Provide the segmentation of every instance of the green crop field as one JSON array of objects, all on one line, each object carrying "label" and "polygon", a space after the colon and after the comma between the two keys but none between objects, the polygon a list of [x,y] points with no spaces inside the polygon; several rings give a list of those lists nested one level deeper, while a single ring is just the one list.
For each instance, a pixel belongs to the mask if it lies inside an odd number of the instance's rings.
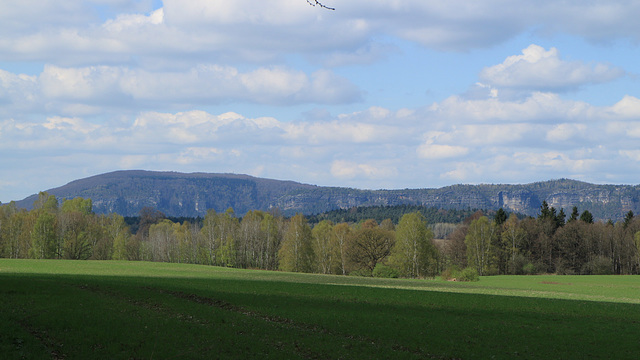
[{"label": "green crop field", "polygon": [[640,353],[640,276],[506,276],[482,277],[478,283],[457,283],[433,280],[381,279],[284,273],[164,263],[127,262],[16,260],[0,259],[0,359],[147,359],[302,358],[307,359],[440,358],[487,359],[493,358],[636,359]]}]

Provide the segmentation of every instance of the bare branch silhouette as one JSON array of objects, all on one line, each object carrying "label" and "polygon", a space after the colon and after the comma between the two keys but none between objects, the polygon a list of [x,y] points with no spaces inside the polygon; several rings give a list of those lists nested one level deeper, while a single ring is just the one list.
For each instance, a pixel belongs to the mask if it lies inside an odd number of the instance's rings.
[{"label": "bare branch silhouette", "polygon": [[324,8],[330,10],[335,10],[335,8],[329,7],[323,4],[318,0],[307,0],[308,4],[315,7],[316,5],[322,8]]}]

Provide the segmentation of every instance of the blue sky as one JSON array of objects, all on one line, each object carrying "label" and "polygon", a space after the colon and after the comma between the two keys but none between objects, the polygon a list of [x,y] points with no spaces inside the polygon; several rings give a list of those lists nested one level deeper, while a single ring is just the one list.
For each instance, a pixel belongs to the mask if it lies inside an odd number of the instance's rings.
[{"label": "blue sky", "polygon": [[536,1],[326,0],[336,11],[309,6],[305,0],[164,0],[25,0],[0,2],[0,201],[7,203],[79,178],[122,169],[239,173],[322,185],[364,188],[430,188],[462,183],[526,183],[565,177],[596,183],[640,184],[640,22],[640,3],[633,1]]}]

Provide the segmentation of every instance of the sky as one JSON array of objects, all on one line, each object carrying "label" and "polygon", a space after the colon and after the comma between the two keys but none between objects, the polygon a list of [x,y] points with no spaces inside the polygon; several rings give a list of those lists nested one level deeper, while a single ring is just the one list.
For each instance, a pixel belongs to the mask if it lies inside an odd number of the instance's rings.
[{"label": "sky", "polygon": [[633,0],[436,0],[324,0],[334,11],[310,5],[304,0],[0,0],[0,201],[5,203],[88,176],[125,169],[242,174],[321,185],[376,189],[434,188],[455,184],[522,184],[565,177],[600,184],[640,184],[640,2]]}]

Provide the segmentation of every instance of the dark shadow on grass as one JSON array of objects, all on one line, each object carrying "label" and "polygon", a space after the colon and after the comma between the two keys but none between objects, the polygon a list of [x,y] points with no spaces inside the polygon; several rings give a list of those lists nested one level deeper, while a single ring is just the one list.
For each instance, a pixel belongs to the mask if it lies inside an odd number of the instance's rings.
[{"label": "dark shadow on grass", "polygon": [[[213,353],[233,357],[292,354],[302,358],[365,358],[369,356],[403,358],[484,358],[488,357],[507,358],[519,357],[532,358],[634,358],[640,348],[635,336],[640,330],[640,306],[630,304],[485,295],[417,290],[391,289],[344,285],[330,285],[273,281],[72,275],[10,274],[1,273],[0,279],[1,304],[23,310],[10,314],[3,313],[3,320],[19,324],[49,350],[48,340],[38,334],[45,334],[70,350],[85,339],[93,344],[83,344],[85,351],[95,351],[103,357],[126,358],[130,355],[164,357],[156,348],[145,343],[151,341],[173,341],[175,344],[160,344],[162,348],[179,348],[181,357],[206,358]],[[95,337],[83,337],[83,328],[99,322],[110,328],[94,329]],[[111,347],[98,341],[102,335],[122,345]],[[188,337],[204,343],[190,349]],[[163,335],[174,331],[187,338],[175,338]],[[213,344],[205,344],[208,337],[217,337]],[[84,315],[82,321],[64,318]],[[95,306],[96,312],[86,311],[85,306]],[[70,358],[85,355],[68,352]]]}]

